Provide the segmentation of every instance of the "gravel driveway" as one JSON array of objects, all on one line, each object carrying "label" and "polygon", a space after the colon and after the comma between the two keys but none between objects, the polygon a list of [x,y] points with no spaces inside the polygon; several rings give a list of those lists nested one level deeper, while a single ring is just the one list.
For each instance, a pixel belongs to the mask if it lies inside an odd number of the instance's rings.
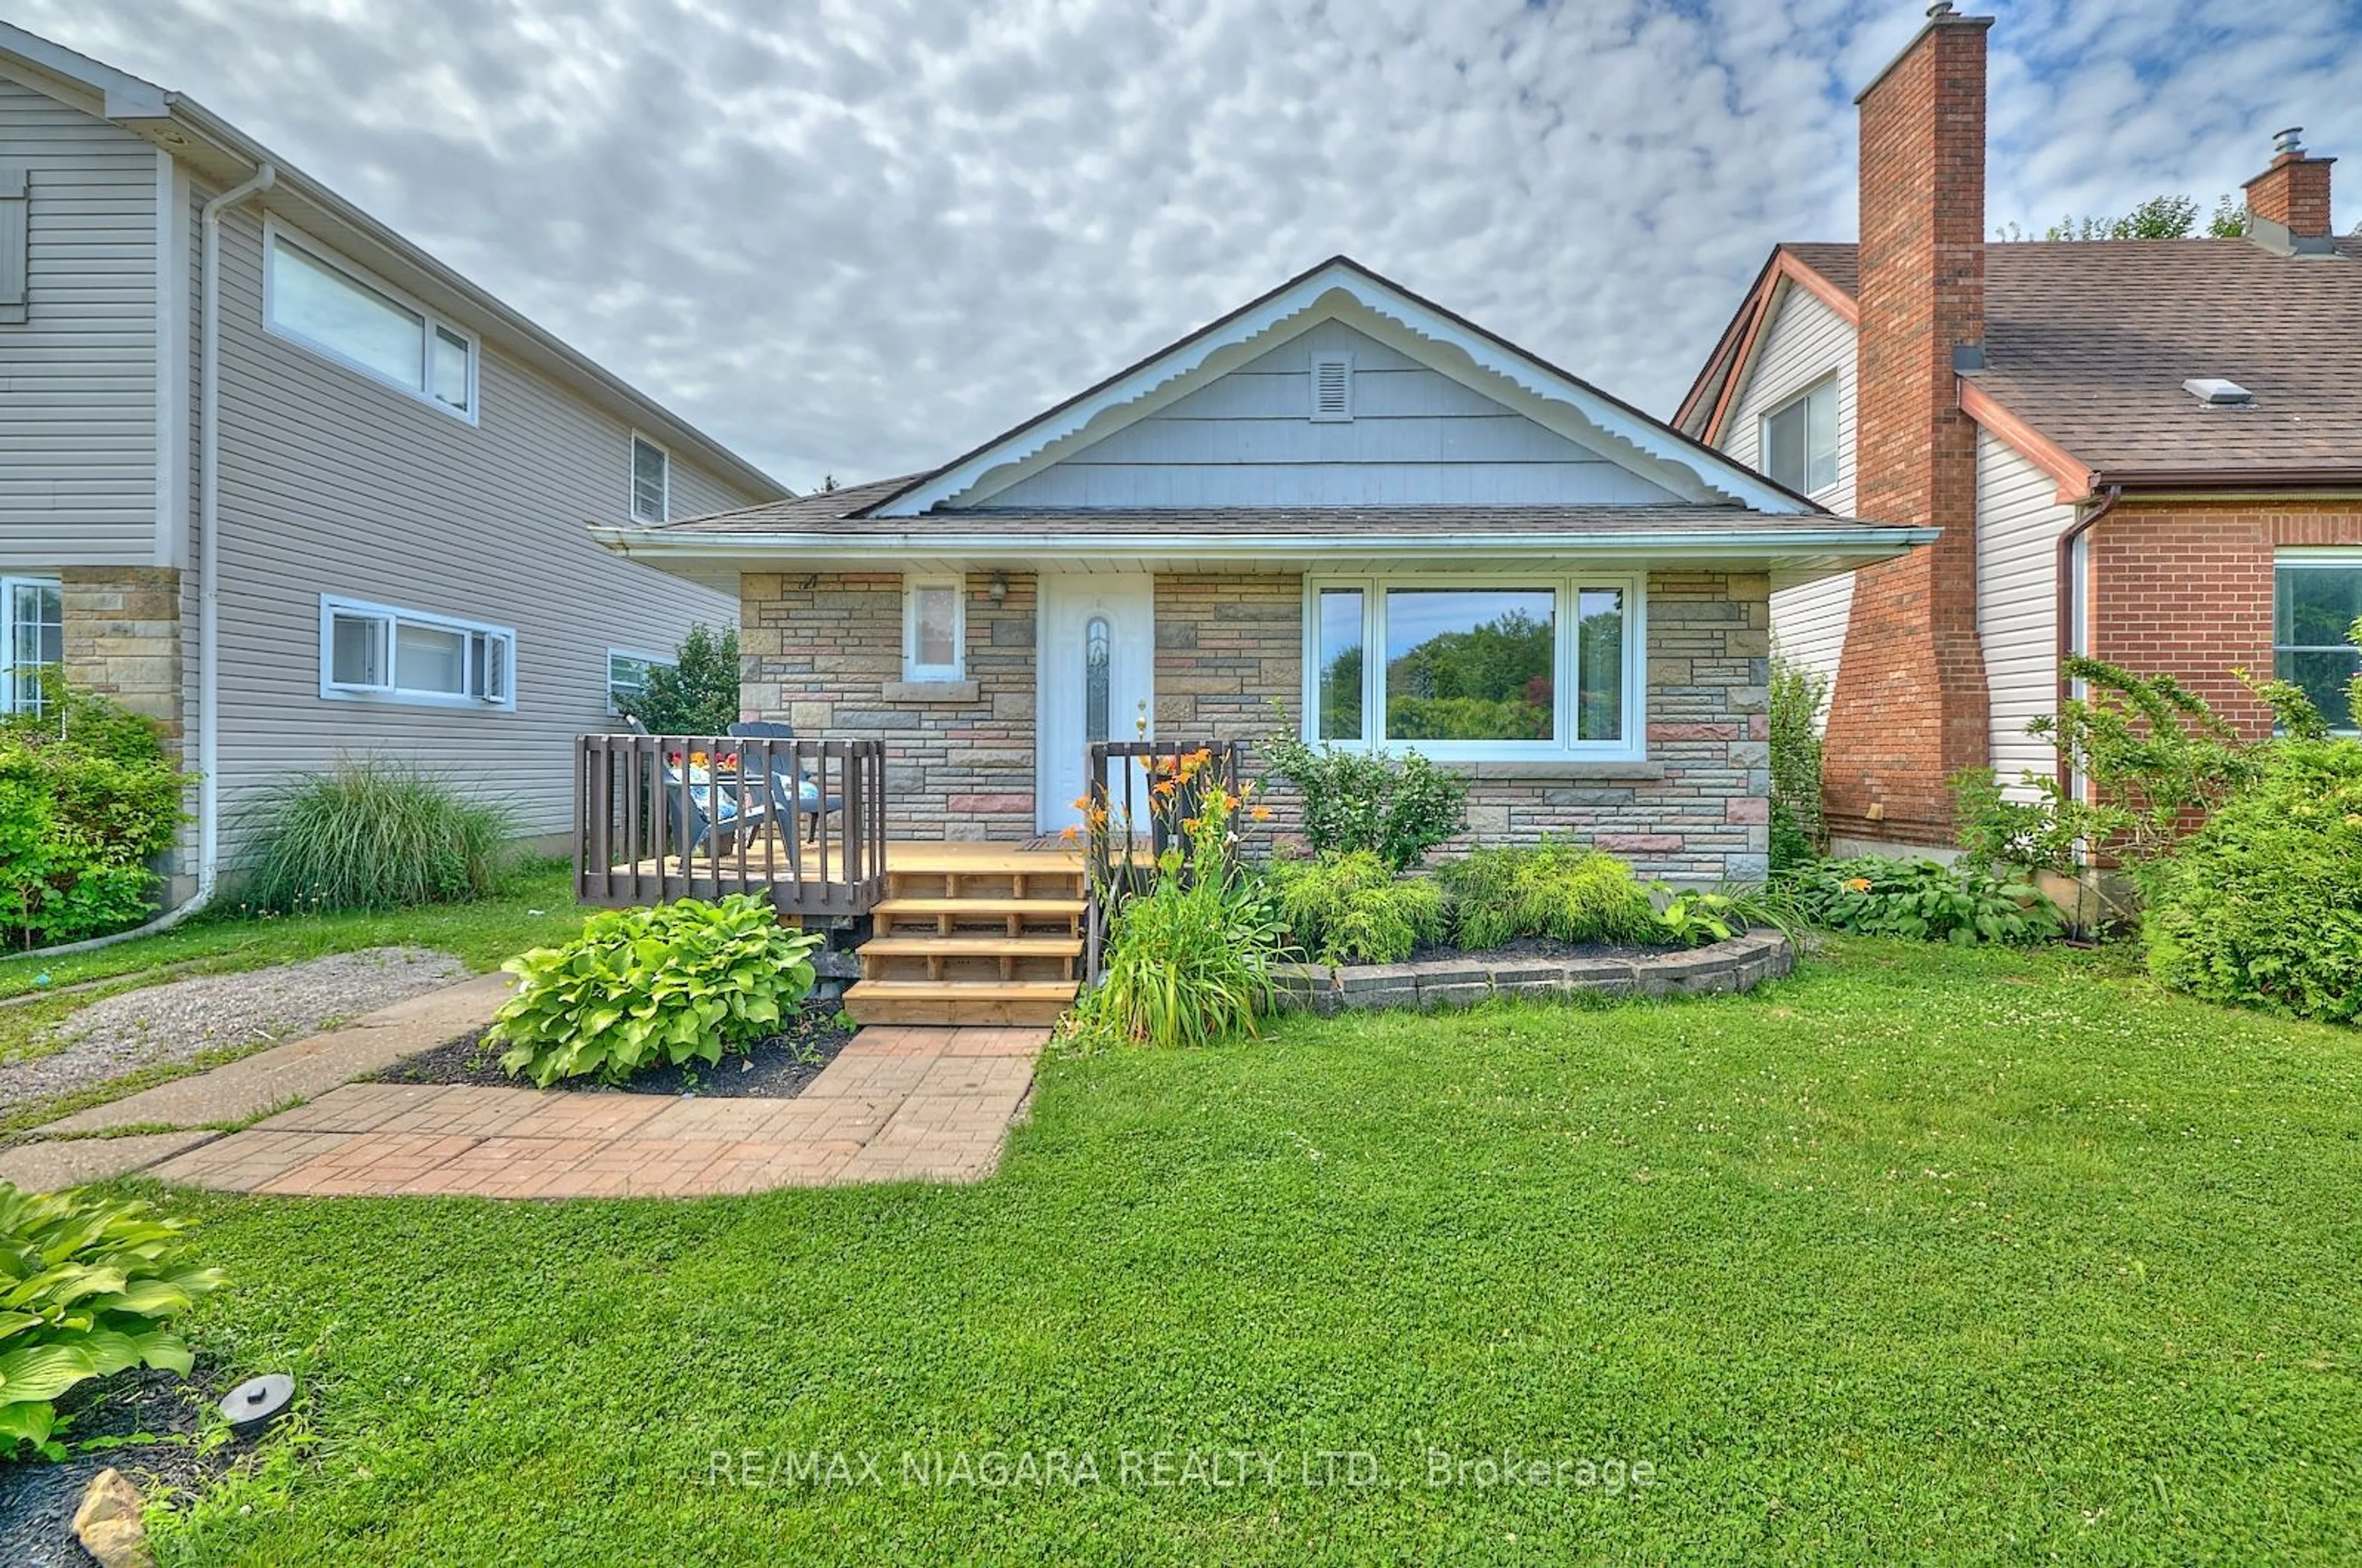
[{"label": "gravel driveway", "polygon": [[68,1016],[39,1037],[35,1048],[46,1053],[23,1061],[0,1062],[0,1110],[89,1088],[143,1067],[183,1062],[207,1052],[257,1047],[316,1032],[330,1020],[349,1018],[468,977],[465,965],[448,955],[419,949],[388,947],[336,955],[288,966],[172,981],[99,999]]}]

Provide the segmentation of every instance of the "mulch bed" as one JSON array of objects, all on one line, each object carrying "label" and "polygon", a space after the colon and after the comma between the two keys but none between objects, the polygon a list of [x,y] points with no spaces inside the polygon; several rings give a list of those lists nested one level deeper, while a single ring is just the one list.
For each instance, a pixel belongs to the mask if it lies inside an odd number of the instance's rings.
[{"label": "mulch bed", "polygon": [[1622,944],[1571,944],[1546,937],[1518,937],[1477,953],[1445,944],[1423,944],[1412,952],[1409,962],[1466,959],[1474,962],[1524,959],[1547,962],[1568,962],[1579,960],[1605,960],[1625,962],[1654,957],[1687,950],[1678,946]]},{"label": "mulch bed", "polygon": [[161,1369],[137,1369],[76,1386],[59,1403],[73,1419],[57,1436],[72,1450],[94,1440],[133,1440],[60,1461],[0,1462],[0,1561],[17,1568],[87,1568],[90,1562],[72,1532],[72,1518],[91,1479],[108,1466],[119,1470],[149,1498],[162,1489],[199,1492],[251,1445],[233,1441],[201,1455],[193,1441],[202,1411],[215,1404],[227,1388],[201,1360],[191,1380]]},{"label": "mulch bed", "polygon": [[[619,1087],[584,1078],[553,1084],[553,1090],[716,1098],[791,1099],[801,1093],[853,1036],[853,1029],[840,1024],[834,1015],[813,1012],[800,1016],[789,1030],[756,1042],[748,1050],[727,1052],[716,1065],[701,1062],[647,1068]],[[368,1080],[388,1083],[527,1088],[530,1081],[510,1076],[499,1066],[499,1050],[483,1044],[482,1031],[476,1031],[432,1050],[406,1058]]]}]

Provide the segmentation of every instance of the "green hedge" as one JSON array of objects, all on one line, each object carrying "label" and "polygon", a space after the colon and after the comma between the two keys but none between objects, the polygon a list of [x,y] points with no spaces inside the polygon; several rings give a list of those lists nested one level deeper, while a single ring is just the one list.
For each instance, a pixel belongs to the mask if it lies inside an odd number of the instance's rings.
[{"label": "green hedge", "polygon": [[2213,1000],[2263,1007],[2315,1019],[2350,1022],[2362,1013],[2362,745],[2347,740],[2290,741],[2275,748],[2260,781],[2222,806],[2169,857],[2150,865],[2143,878],[2147,902],[2143,929],[2150,970],[2162,983]]},{"label": "green hedge", "polygon": [[0,930],[14,947],[36,947],[68,942],[134,925],[152,912],[156,879],[148,863],[169,849],[182,817],[179,804],[186,780],[166,759],[158,726],[100,697],[62,690],[52,679],[44,714],[17,714],[0,723]]}]

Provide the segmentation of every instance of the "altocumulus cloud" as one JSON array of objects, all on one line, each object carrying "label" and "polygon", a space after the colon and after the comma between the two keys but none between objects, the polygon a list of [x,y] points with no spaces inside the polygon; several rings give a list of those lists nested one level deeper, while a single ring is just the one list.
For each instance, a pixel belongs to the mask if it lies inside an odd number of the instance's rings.
[{"label": "altocumulus cloud", "polygon": [[[1772,241],[1852,235],[1852,94],[1918,25],[1912,0],[822,0],[790,6],[756,0],[17,0],[11,19],[202,100],[795,486],[897,472],[946,458],[1325,256],[1341,249],[1650,408],[1668,412]],[[2301,121],[2312,146],[2362,166],[2362,6],[2332,0],[1995,0],[1994,55],[1992,222],[2121,209],[2163,189],[2213,198],[2261,167],[2269,129]]]}]

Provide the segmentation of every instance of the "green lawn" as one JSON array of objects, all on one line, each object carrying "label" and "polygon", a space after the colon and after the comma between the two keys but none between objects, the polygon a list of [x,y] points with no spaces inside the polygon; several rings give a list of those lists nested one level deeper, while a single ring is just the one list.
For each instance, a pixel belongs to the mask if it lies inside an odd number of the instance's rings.
[{"label": "green lawn", "polygon": [[[1753,999],[1287,1023],[1262,1044],[1052,1062],[1000,1176],[980,1187],[793,1192],[740,1200],[501,1206],[458,1200],[172,1199],[238,1282],[197,1320],[202,1347],[247,1371],[292,1365],[306,1377],[310,1434],[171,1529],[166,1561],[286,1562],[1826,1561],[2335,1561],[2361,1539],[2362,1036],[2191,1005],[2087,955],[1981,954],[1864,943]],[[1054,1452],[1097,1465],[1098,1484],[903,1485],[906,1451],[954,1469]],[[1563,1485],[1429,1485],[1429,1450],[1471,1459],[1507,1451],[1553,1465]],[[1214,1451],[1255,1451],[1243,1485],[1182,1478]],[[844,1452],[851,1485],[798,1480],[792,1454]],[[1651,1466],[1648,1486],[1583,1485],[1584,1461]]]}]

